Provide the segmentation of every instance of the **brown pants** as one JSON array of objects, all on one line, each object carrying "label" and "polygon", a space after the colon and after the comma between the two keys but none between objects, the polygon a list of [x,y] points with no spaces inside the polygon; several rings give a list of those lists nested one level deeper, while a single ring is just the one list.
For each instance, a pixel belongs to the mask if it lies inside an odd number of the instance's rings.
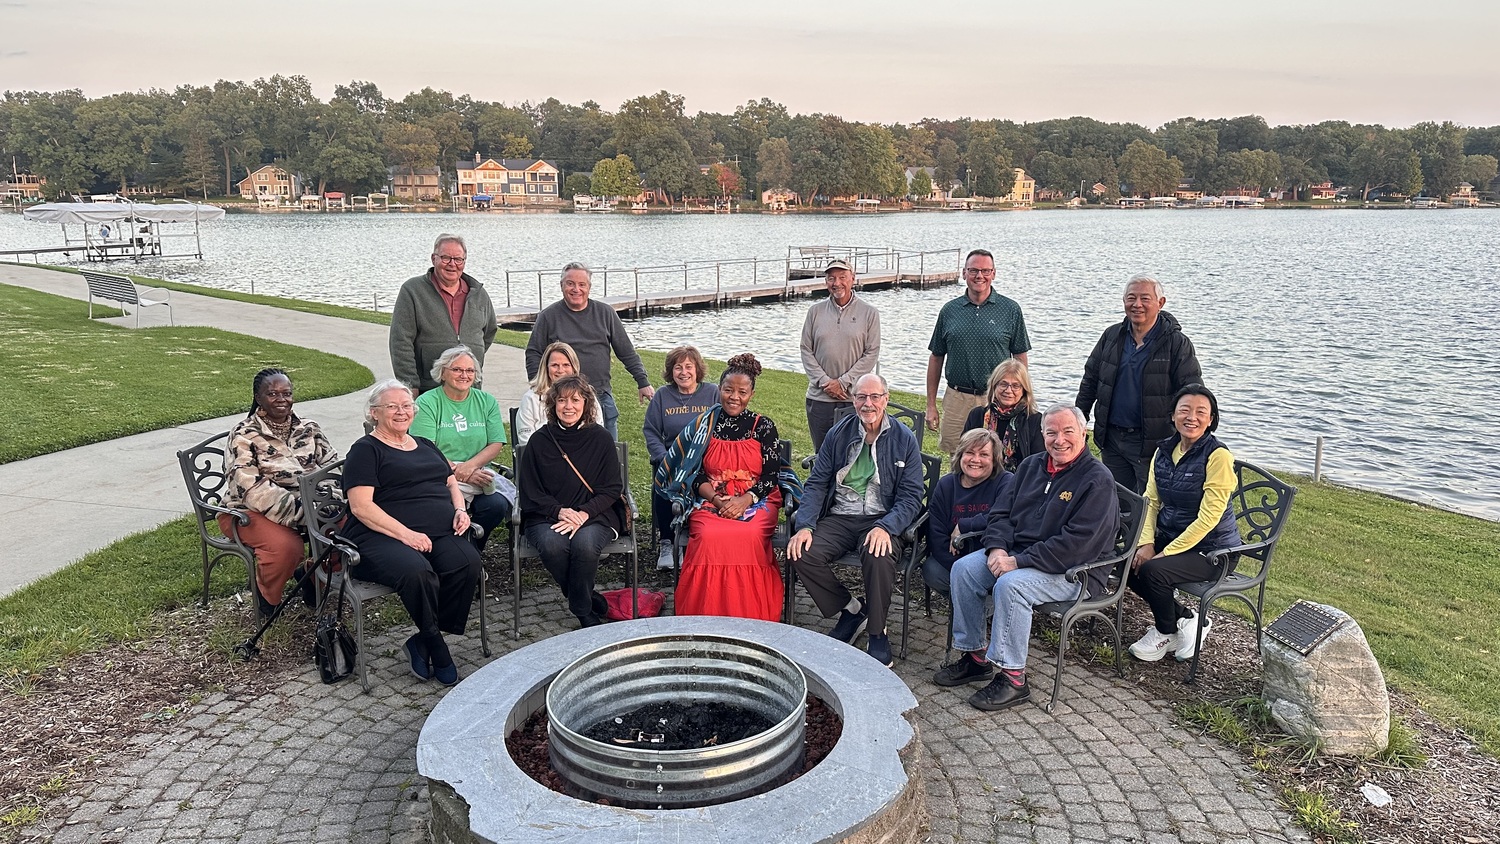
[{"label": "brown pants", "polygon": [[945,389],[941,403],[940,444],[943,454],[951,456],[956,449],[969,413],[974,408],[986,404],[986,398],[960,392],[949,387]]},{"label": "brown pants", "polygon": [[[286,583],[299,563],[304,559],[304,540],[298,532],[268,519],[258,512],[248,511],[249,524],[238,528],[239,537],[254,553],[256,561],[255,572],[256,591],[271,605],[280,604]],[[232,517],[220,514],[217,518],[222,532],[229,536],[232,526]]]}]

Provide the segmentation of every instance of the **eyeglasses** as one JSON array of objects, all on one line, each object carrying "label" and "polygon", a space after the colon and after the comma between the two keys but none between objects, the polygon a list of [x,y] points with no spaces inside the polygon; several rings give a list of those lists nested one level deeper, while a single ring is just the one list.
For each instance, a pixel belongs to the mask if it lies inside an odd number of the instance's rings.
[{"label": "eyeglasses", "polygon": [[988,269],[972,268],[965,268],[964,273],[971,276],[994,276],[996,271],[992,268]]},{"label": "eyeglasses", "polygon": [[466,257],[458,256],[440,256],[433,256],[441,263],[459,265],[466,264]]},{"label": "eyeglasses", "polygon": [[1025,389],[1021,383],[1002,381],[997,384],[998,391],[1003,392],[1009,392],[1022,391]]},{"label": "eyeglasses", "polygon": [[456,375],[465,376],[472,376],[476,374],[477,370],[473,368],[467,368],[449,367],[448,370],[449,371]]},{"label": "eyeglasses", "polygon": [[375,406],[388,412],[393,412],[400,411],[410,413],[416,409],[416,404],[409,402],[403,403],[389,403]]},{"label": "eyeglasses", "polygon": [[873,403],[885,398],[888,394],[886,391],[879,393],[857,393],[852,396],[854,402],[859,403]]}]

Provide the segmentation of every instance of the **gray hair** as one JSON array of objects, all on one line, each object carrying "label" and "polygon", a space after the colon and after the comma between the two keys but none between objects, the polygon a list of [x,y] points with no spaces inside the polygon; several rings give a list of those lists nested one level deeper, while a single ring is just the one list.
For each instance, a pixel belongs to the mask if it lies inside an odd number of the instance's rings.
[{"label": "gray hair", "polygon": [[1125,289],[1127,292],[1132,285],[1139,284],[1150,284],[1154,287],[1156,299],[1160,299],[1165,297],[1164,285],[1151,273],[1138,273],[1129,278]]},{"label": "gray hair", "polygon": [[1069,403],[1063,402],[1054,404],[1048,407],[1042,415],[1042,421],[1045,425],[1046,420],[1055,415],[1063,413],[1071,413],[1081,430],[1085,428],[1087,423],[1083,412],[1076,405]]},{"label": "gray hair", "polygon": [[443,233],[436,238],[433,248],[433,254],[436,255],[444,243],[449,242],[455,243],[463,249],[466,257],[467,255],[467,247],[463,238],[457,234]]},{"label": "gray hair", "polygon": [[872,371],[860,377],[854,384],[857,390],[859,383],[871,378],[877,380],[880,385],[882,392],[889,392],[888,384],[885,378],[881,375]]},{"label": "gray hair", "polygon": [[365,421],[371,423],[375,421],[373,413],[374,408],[381,404],[385,393],[395,390],[403,390],[414,402],[416,398],[416,392],[403,382],[394,378],[381,380],[372,386],[366,396],[364,412]]},{"label": "gray hair", "polygon": [[560,282],[565,281],[567,273],[577,270],[581,270],[588,276],[591,282],[592,270],[584,263],[575,261],[567,263],[562,269],[560,276]]},{"label": "gray hair", "polygon": [[465,345],[458,345],[443,351],[435,361],[430,374],[435,382],[441,383],[441,373],[451,365],[453,361],[462,356],[469,356],[474,362],[477,369],[479,365],[479,360],[471,350]]}]

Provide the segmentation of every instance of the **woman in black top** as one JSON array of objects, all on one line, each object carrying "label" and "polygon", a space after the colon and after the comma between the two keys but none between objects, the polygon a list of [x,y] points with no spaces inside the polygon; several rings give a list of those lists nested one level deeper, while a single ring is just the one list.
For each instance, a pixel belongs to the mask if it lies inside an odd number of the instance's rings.
[{"label": "woman in black top", "polygon": [[1000,449],[993,455],[1001,473],[1014,472],[1025,457],[1044,451],[1041,420],[1026,364],[1014,358],[1009,358],[997,366],[990,375],[987,386],[988,403],[970,411],[963,430],[985,429],[992,431],[1000,439]]},{"label": "woman in black top", "polygon": [[418,630],[405,644],[413,674],[422,680],[436,678],[445,685],[457,683],[457,671],[442,633],[463,634],[481,570],[480,555],[472,542],[463,537],[471,528],[463,497],[446,459],[433,443],[407,433],[415,414],[414,393],[398,380],[379,382],[367,396],[366,419],[374,424],[373,431],[350,446],[344,469],[343,484],[352,517],[344,531],[360,550],[359,578],[395,588]]},{"label": "woman in black top", "polygon": [[603,547],[624,533],[626,516],[621,498],[624,488],[614,440],[595,420],[597,399],[585,376],[574,375],[555,380],[544,398],[548,422],[532,435],[518,458],[518,488],[523,532],[564,594],[571,610],[584,628],[602,623],[607,607],[603,597],[594,590],[596,572]]}]

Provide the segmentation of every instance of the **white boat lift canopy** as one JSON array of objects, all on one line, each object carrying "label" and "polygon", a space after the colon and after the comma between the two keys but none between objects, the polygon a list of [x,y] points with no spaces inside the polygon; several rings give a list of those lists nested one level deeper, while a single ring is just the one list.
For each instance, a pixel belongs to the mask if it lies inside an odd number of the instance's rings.
[{"label": "white boat lift canopy", "polygon": [[[65,247],[29,251],[63,252],[65,256],[80,250],[88,261],[103,261],[117,258],[174,257],[202,257],[199,223],[223,219],[225,210],[216,206],[182,201],[164,204],[120,202],[82,202],[48,203],[26,208],[23,213],[25,219],[62,225]],[[163,237],[193,237],[193,251],[169,254],[163,248]],[[160,225],[192,223],[192,232],[162,234]],[[81,226],[81,237],[70,234],[69,225]]]}]

